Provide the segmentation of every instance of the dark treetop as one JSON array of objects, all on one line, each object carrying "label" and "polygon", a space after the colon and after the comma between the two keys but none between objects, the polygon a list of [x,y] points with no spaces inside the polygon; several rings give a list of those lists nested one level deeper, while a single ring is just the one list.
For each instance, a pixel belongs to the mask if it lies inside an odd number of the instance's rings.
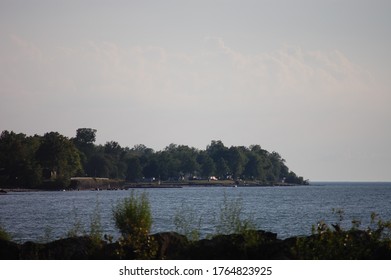
[{"label": "dark treetop", "polygon": [[244,180],[266,185],[283,183],[288,184],[307,184],[305,180],[288,169],[283,158],[276,152],[272,152],[262,149],[260,145],[226,147],[221,141],[211,141],[204,151],[184,145],[169,144],[163,151],[156,151],[141,144],[132,148],[122,147],[115,141],[110,141],[103,145],[95,145],[96,130],[89,128],[78,128],[74,138],[68,138],[56,132],[49,132],[42,135],[26,136],[26,134],[3,131],[0,136],[0,187],[17,188],[65,188],[70,186],[70,177],[96,177],[122,180],[130,182],[150,181],[157,180],[162,181],[213,180]]}]

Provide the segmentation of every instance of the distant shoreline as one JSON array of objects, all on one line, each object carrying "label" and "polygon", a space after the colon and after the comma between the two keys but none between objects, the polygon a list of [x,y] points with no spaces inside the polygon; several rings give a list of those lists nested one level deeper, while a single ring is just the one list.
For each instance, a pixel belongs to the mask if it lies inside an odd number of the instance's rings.
[{"label": "distant shoreline", "polygon": [[29,192],[37,192],[60,191],[100,191],[104,190],[111,191],[119,190],[138,189],[164,189],[175,188],[198,187],[223,187],[227,188],[232,187],[232,188],[239,187],[282,187],[299,186],[299,185],[283,183],[267,184],[262,184],[258,182],[237,182],[229,180],[224,181],[215,181],[211,182],[203,181],[196,181],[174,182],[166,181],[168,182],[134,183],[125,183],[120,186],[111,187],[110,185],[94,186],[78,188],[68,188],[64,189],[60,188],[52,189],[37,188],[39,189],[27,188],[18,188],[12,187],[8,188],[6,187],[0,188],[1,191],[2,189],[5,193],[2,194],[12,193]]}]

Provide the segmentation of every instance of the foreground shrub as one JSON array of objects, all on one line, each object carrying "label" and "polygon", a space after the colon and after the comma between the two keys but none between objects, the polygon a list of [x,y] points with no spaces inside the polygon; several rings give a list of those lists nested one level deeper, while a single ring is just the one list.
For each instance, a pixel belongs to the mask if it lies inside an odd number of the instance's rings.
[{"label": "foreground shrub", "polygon": [[4,240],[9,241],[11,240],[11,237],[9,233],[0,225],[0,240]]},{"label": "foreground shrub", "polygon": [[312,236],[298,238],[294,252],[297,258],[302,259],[390,259],[391,255],[391,222],[382,220],[374,213],[371,214],[371,224],[366,228],[360,229],[361,222],[353,220],[351,228],[346,230],[342,228],[341,223],[343,219],[343,211],[339,210],[335,212],[340,216],[339,222],[329,225],[323,221],[319,221],[317,225],[312,227]]},{"label": "foreground shrub", "polygon": [[121,202],[118,203],[113,210],[113,215],[116,227],[117,227],[121,234],[119,241],[120,247],[118,253],[122,258],[151,259],[156,255],[157,247],[156,243],[153,238],[149,235],[152,224],[152,218],[149,200],[145,192],[140,195],[136,195],[132,190],[130,197],[126,198]]},{"label": "foreground shrub", "polygon": [[102,223],[101,225],[100,204],[98,198],[96,204],[94,211],[90,217],[90,230],[89,235],[92,240],[95,244],[100,244],[102,239],[103,234]]},{"label": "foreground shrub", "polygon": [[174,218],[174,222],[175,228],[177,233],[181,234],[187,237],[187,239],[191,241],[195,241],[199,240],[201,236],[200,234],[200,230],[202,222],[202,217],[200,217],[196,210],[187,205],[182,204],[175,214]]},{"label": "foreground shrub", "polygon": [[[254,231],[256,227],[253,219],[250,215],[245,216],[243,209],[243,202],[241,197],[237,198],[228,198],[225,192],[224,196],[217,212],[213,214],[213,219],[212,223],[214,227],[214,233],[206,235],[207,238],[211,238],[214,236],[236,234],[247,234]],[[177,232],[187,237],[191,241],[198,241],[201,237],[201,233],[200,235],[203,220],[197,210],[186,204],[182,203],[181,207],[176,212],[173,221]]]},{"label": "foreground shrub", "polygon": [[81,236],[85,236],[87,235],[83,224],[81,218],[79,217],[78,210],[75,206],[74,204],[72,210],[73,220],[73,224],[71,228],[68,231],[66,235],[67,238],[72,238]]},{"label": "foreground shrub", "polygon": [[224,194],[224,198],[219,210],[217,223],[216,224],[216,235],[227,234],[242,234],[251,230],[255,230],[255,224],[253,220],[250,216],[244,217],[243,209],[243,205],[242,198],[228,199],[226,194]]}]

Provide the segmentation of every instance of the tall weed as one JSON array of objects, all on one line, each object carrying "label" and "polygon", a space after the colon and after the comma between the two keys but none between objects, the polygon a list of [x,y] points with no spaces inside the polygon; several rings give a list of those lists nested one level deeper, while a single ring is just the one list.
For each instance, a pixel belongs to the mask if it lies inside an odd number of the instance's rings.
[{"label": "tall weed", "polygon": [[174,224],[177,232],[184,235],[191,241],[196,241],[200,239],[200,230],[202,222],[202,217],[198,215],[196,210],[188,205],[182,203],[181,207],[176,211],[174,218]]},{"label": "tall weed", "polygon": [[0,240],[12,241],[11,240],[11,235],[5,230],[1,224],[0,225]]},{"label": "tall weed", "polygon": [[248,231],[255,229],[255,224],[252,217],[244,217],[243,208],[243,202],[241,197],[237,198],[229,199],[225,192],[224,194],[223,200],[219,209],[218,218],[216,225],[216,234],[242,234]]},{"label": "tall weed", "polygon": [[96,205],[93,212],[90,217],[90,234],[89,232],[90,237],[93,241],[95,243],[99,244],[102,239],[103,232],[102,227],[101,220],[101,216],[100,211],[101,211],[100,207],[100,203],[97,197]]},{"label": "tall weed", "polygon": [[120,239],[119,238],[120,248],[118,254],[123,258],[150,259],[155,257],[157,252],[157,245],[154,239],[149,235],[152,224],[152,216],[150,206],[149,199],[146,193],[142,193],[141,195],[136,195],[134,191],[132,190],[130,197],[124,199],[115,206],[113,210],[113,215],[116,226],[122,235]]},{"label": "tall weed", "polygon": [[82,236],[86,235],[86,232],[82,222],[79,216],[77,208],[76,208],[74,204],[72,210],[71,215],[75,216],[73,218],[73,224],[72,226],[67,233],[66,237],[75,237]]},{"label": "tall weed", "polygon": [[391,248],[391,221],[384,221],[375,213],[371,213],[371,221],[369,226],[365,228],[360,228],[362,222],[355,220],[351,220],[351,228],[345,229],[342,225],[344,218],[344,214],[343,210],[337,210],[333,209],[333,213],[338,215],[338,220],[330,225],[323,221],[319,221],[317,224],[312,226],[312,236],[298,238],[296,243],[295,252],[297,258],[304,259],[365,259],[370,258],[383,258]]}]

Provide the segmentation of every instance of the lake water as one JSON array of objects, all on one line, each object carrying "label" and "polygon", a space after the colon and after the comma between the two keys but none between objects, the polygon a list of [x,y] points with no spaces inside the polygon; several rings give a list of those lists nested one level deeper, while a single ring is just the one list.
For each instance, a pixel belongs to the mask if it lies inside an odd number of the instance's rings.
[{"label": "lake water", "polygon": [[[254,221],[258,229],[268,230],[277,233],[279,238],[284,238],[297,235],[307,235],[311,233],[311,226],[321,220],[329,223],[338,221],[338,216],[332,213],[332,209],[343,209],[346,227],[351,226],[350,221],[354,219],[362,221],[363,226],[369,226],[371,212],[376,212],[383,220],[391,220],[391,183],[328,183],[315,183],[309,186],[279,187],[190,187],[167,189],[135,189],[136,193],[147,192],[150,201],[153,217],[152,232],[175,231],[174,218],[178,214],[184,217],[190,217],[190,213],[196,214],[196,218],[188,218],[195,223],[201,217],[200,231],[203,236],[214,232],[220,209],[224,204],[224,198],[229,206],[239,201],[242,207],[243,219],[250,218]],[[130,195],[131,190],[119,191],[41,192],[11,193],[0,196],[0,224],[11,234],[13,239],[19,242],[30,240],[35,241],[43,241],[63,237],[79,222],[88,233],[93,213],[99,213],[102,226],[104,233],[118,237],[112,217],[112,210],[119,200]]]}]

